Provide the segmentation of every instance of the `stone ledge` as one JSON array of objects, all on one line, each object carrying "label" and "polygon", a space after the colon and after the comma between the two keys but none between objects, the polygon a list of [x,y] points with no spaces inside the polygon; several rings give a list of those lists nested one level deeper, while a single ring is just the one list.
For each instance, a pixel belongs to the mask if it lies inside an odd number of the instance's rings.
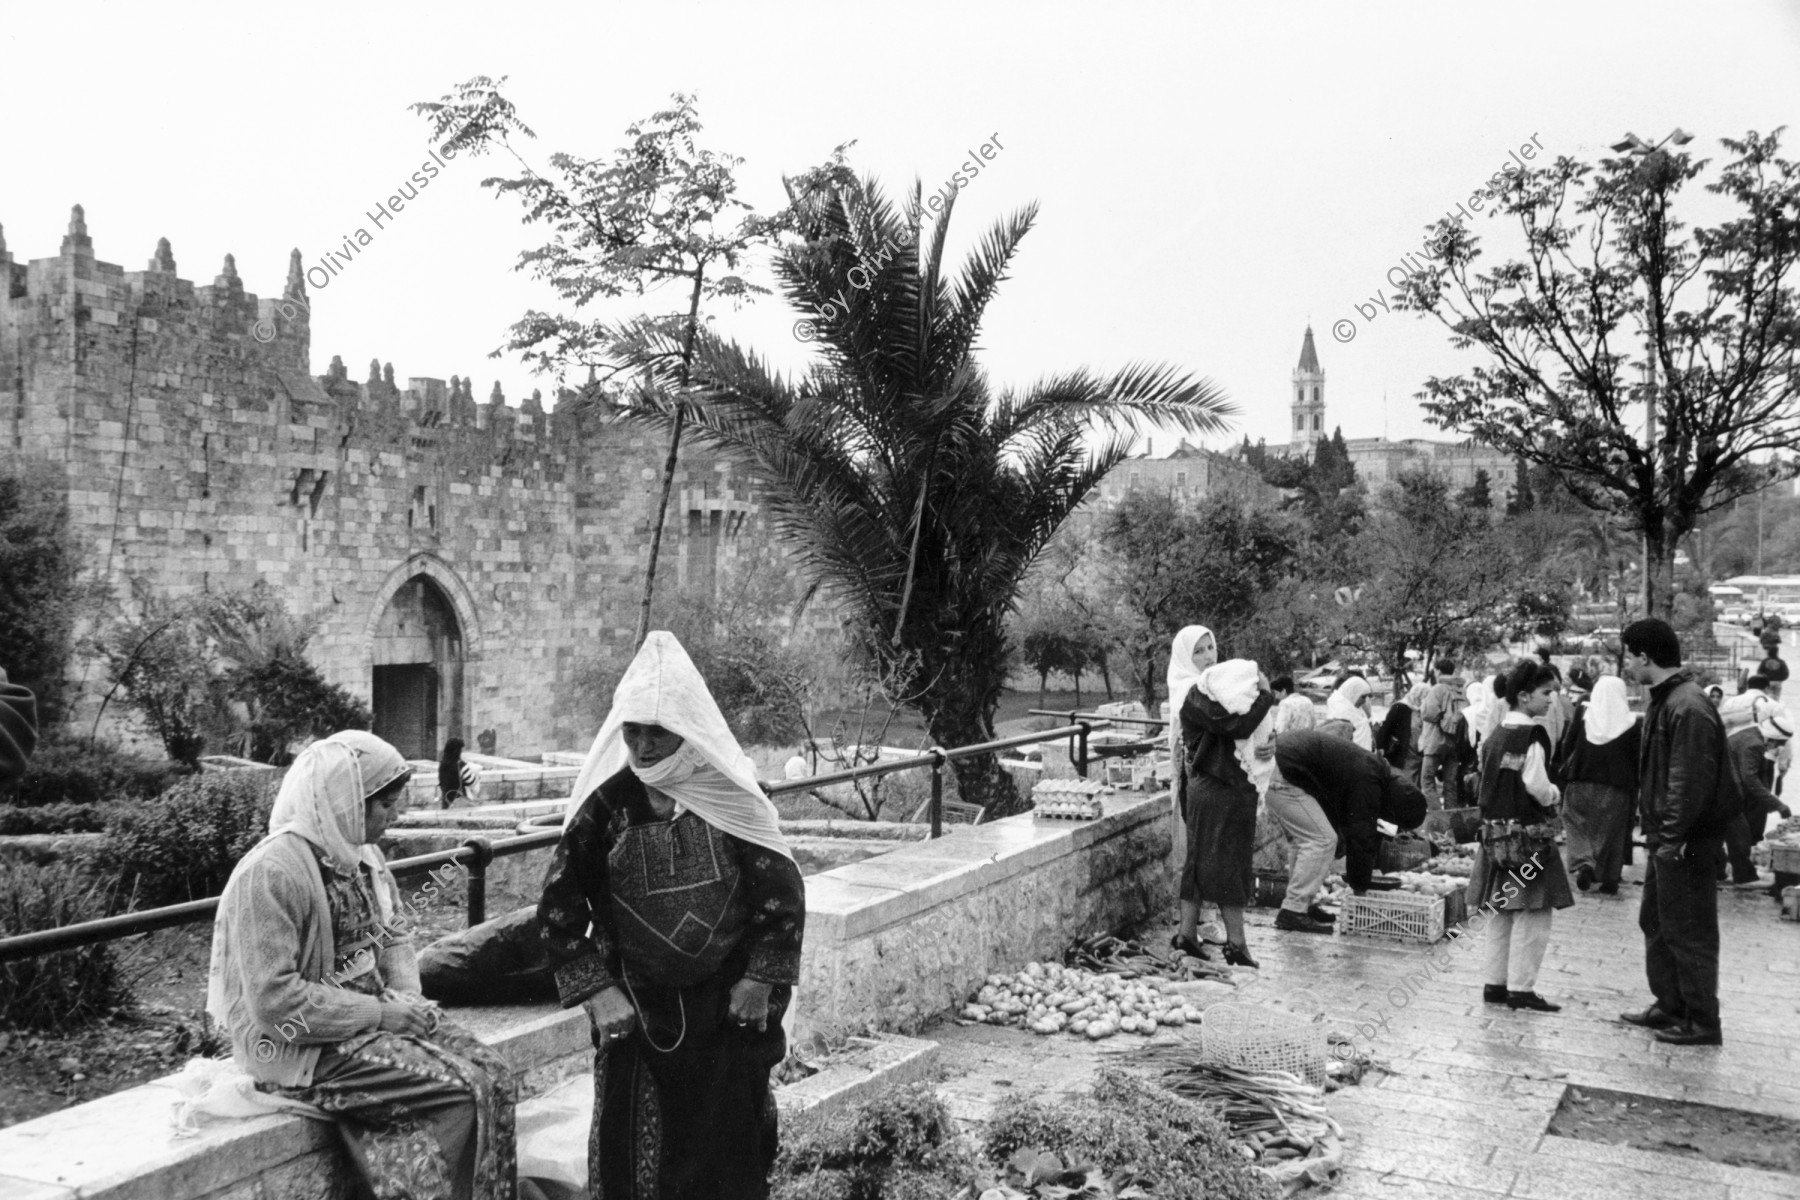
[{"label": "stone ledge", "polygon": [[[171,1114],[178,1095],[166,1078],[0,1130],[0,1193],[8,1197],[80,1200],[198,1200],[273,1174],[298,1183],[292,1195],[325,1195],[338,1168],[336,1135],[328,1125],[303,1117],[276,1115],[245,1120],[206,1121],[197,1136],[177,1139],[172,1135]],[[498,1051],[521,1077],[521,1095],[536,1095],[592,1063],[586,1015],[582,1009],[546,1010],[540,1006],[453,1010],[453,1017]]]},{"label": "stone ledge", "polygon": [[783,1116],[819,1111],[836,1111],[863,1101],[882,1088],[924,1080],[932,1076],[938,1063],[938,1043],[889,1034],[871,1038],[851,1037],[848,1044],[859,1052],[855,1060],[832,1063],[815,1075],[774,1090],[774,1095]]}]

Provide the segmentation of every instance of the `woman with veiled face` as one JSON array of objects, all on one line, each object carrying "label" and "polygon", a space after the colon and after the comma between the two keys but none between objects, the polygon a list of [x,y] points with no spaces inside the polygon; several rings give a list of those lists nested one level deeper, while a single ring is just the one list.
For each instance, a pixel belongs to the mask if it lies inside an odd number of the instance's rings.
[{"label": "woman with veiled face", "polygon": [[580,799],[558,847],[538,909],[563,1005],[587,1007],[596,1049],[596,1104],[589,1145],[589,1187],[594,1194],[645,1200],[762,1200],[776,1145],[769,1072],[786,1054],[781,1020],[799,972],[805,905],[803,884],[768,798],[691,659],[670,633],[652,632],[626,672],[573,792]]}]

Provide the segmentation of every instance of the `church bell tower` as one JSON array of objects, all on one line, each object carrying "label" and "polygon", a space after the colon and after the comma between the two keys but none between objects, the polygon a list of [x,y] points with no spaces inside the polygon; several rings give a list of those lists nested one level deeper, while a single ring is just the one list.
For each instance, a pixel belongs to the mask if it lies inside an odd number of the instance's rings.
[{"label": "church bell tower", "polygon": [[1296,449],[1313,447],[1325,434],[1324,411],[1324,373],[1319,364],[1310,323],[1306,330],[1299,363],[1293,373],[1292,414],[1292,444]]}]

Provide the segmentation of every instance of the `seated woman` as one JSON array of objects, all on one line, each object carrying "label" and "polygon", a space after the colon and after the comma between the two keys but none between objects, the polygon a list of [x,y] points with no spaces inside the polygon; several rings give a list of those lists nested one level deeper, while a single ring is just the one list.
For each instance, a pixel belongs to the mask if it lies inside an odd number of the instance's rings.
[{"label": "seated woman", "polygon": [[419,993],[418,971],[398,889],[375,843],[390,824],[411,770],[395,747],[367,732],[345,731],[307,747],[287,771],[271,815],[271,832],[238,863],[220,899],[212,951],[207,1010],[228,1034],[235,1063],[263,1090],[308,1104],[334,1116],[358,1174],[374,1197],[509,1200],[516,1194],[513,1121],[517,1088],[498,1054],[447,1022]]},{"label": "seated woman", "polygon": [[626,671],[573,792],[581,801],[567,823],[548,875],[539,911],[564,1007],[585,1003],[593,1025],[596,1099],[589,1145],[591,1194],[637,1200],[761,1200],[776,1150],[775,1112],[768,1073],[786,1054],[781,1019],[799,971],[805,907],[803,884],[770,802],[692,661],[672,634],[652,631]]}]

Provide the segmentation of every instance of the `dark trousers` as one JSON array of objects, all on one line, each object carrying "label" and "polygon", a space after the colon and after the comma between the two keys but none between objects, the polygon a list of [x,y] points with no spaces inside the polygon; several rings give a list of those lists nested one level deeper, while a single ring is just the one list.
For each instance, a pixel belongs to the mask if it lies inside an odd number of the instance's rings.
[{"label": "dark trousers", "polygon": [[1731,820],[1726,827],[1724,842],[1732,883],[1744,883],[1756,879],[1758,872],[1750,856],[1750,848],[1761,836],[1754,836],[1745,816],[1741,814]]},{"label": "dark trousers", "polygon": [[1715,1029],[1720,1021],[1717,994],[1720,937],[1717,914],[1716,869],[1717,844],[1697,840],[1688,844],[1693,861],[1672,863],[1651,852],[1646,866],[1639,922],[1644,935],[1647,980],[1659,1007],[1670,1014]]}]

